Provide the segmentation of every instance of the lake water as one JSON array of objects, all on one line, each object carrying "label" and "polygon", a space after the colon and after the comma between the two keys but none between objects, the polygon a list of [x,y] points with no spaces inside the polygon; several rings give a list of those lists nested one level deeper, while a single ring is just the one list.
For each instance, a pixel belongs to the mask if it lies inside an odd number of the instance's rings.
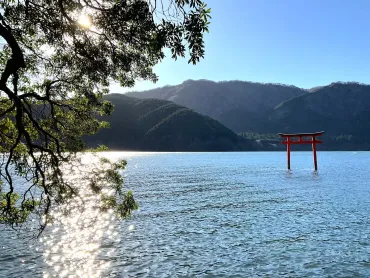
[{"label": "lake water", "polygon": [[85,221],[83,216],[76,216],[51,226],[39,241],[31,240],[18,236],[6,229],[0,230],[0,277],[230,277],[370,277],[370,152],[318,152],[318,172],[313,171],[312,152],[291,152],[292,171],[286,171],[286,154],[282,152],[261,153],[112,153],[108,155],[128,158],[126,186],[132,189],[141,207],[131,219],[120,222],[115,221],[112,215],[105,215],[92,227],[79,230],[77,223]]}]

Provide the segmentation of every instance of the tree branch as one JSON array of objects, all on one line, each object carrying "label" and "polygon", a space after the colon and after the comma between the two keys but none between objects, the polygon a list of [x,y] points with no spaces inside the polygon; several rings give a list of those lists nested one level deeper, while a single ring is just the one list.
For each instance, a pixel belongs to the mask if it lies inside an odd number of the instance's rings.
[{"label": "tree branch", "polygon": [[10,75],[14,75],[20,68],[24,68],[26,67],[22,51],[21,50],[19,45],[11,32],[10,27],[5,27],[5,21],[2,15],[0,13],[0,19],[3,23],[0,23],[0,36],[3,37],[8,44],[12,50],[12,55],[10,59],[8,60],[5,68],[1,76],[0,83],[0,89],[3,89],[7,82],[10,76]]}]

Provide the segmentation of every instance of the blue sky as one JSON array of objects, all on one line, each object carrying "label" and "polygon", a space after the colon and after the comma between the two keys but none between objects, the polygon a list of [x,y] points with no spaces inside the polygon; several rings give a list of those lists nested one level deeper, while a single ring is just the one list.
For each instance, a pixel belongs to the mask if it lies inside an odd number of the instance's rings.
[{"label": "blue sky", "polygon": [[[154,68],[160,80],[155,84],[148,82],[138,82],[133,90],[144,90],[166,85],[173,85],[178,84],[188,79],[207,79],[216,81],[227,80],[241,80],[259,82],[268,82],[288,84],[306,88],[327,84],[337,81],[356,81],[370,84],[370,0],[231,0],[227,1],[217,0],[204,0],[212,10],[212,18],[210,28],[210,33],[205,35],[206,47],[206,54],[205,59],[195,66],[187,64],[187,58],[174,61],[168,58]],[[112,92],[125,92],[127,89],[112,85]]]}]

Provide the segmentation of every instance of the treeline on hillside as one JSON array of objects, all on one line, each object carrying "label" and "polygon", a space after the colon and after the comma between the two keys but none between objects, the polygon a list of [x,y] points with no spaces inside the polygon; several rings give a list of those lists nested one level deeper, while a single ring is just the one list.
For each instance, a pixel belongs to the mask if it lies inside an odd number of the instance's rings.
[{"label": "treeline on hillside", "polygon": [[201,115],[187,108],[180,106],[168,101],[153,99],[139,99],[133,98],[120,94],[109,94],[104,99],[111,101],[115,107],[113,114],[102,118],[104,120],[110,123],[110,128],[101,130],[95,135],[86,137],[86,141],[89,146],[94,147],[100,144],[107,145],[110,149],[115,150],[158,151],[230,151],[255,150],[256,148],[252,140],[247,139],[237,135],[234,132],[217,121],[206,116]]},{"label": "treeline on hillside", "polygon": [[[368,136],[360,136],[346,135],[330,136],[325,134],[318,139],[323,141],[323,144],[318,145],[318,150],[333,150],[331,151],[346,150],[356,151],[365,150],[370,150],[370,145]],[[281,151],[286,149],[286,146],[281,143],[285,140],[277,134],[271,133],[268,134],[252,132],[244,132],[238,134],[247,139],[252,140],[256,140],[262,150],[271,151]],[[309,145],[295,145],[294,148],[296,150],[311,150]]]}]

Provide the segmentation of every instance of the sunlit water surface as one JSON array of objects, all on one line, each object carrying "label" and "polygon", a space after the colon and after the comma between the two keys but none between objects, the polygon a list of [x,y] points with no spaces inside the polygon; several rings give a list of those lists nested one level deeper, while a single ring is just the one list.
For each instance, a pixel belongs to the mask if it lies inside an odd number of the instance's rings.
[{"label": "sunlit water surface", "polygon": [[259,277],[370,277],[370,152],[322,152],[318,153],[319,169],[317,173],[312,170],[312,154],[308,152],[292,152],[292,172],[285,169],[285,153],[274,153],[109,153],[110,157],[123,157],[128,159],[128,167],[125,173],[127,187],[133,189],[141,208],[131,219],[120,222],[115,221],[112,212],[101,216],[92,227],[79,228],[88,222],[92,212],[87,208],[84,213],[62,218],[48,229],[39,240],[30,240],[4,228],[0,229],[0,276],[5,277]]}]

